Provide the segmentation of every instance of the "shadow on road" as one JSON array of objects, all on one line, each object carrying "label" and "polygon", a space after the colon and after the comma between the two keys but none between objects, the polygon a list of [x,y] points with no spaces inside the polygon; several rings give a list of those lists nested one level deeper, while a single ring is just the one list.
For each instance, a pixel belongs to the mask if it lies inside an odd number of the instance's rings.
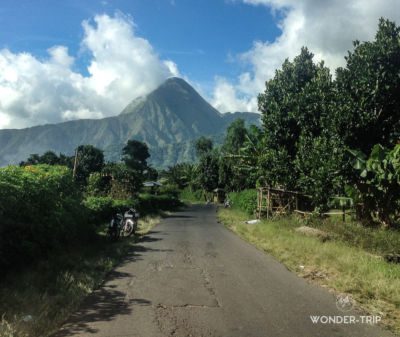
[{"label": "shadow on road", "polygon": [[185,219],[194,218],[193,216],[180,214],[173,214],[165,216],[165,218],[170,219],[181,219],[179,218]]},{"label": "shadow on road", "polygon": [[105,287],[103,287],[96,291],[83,302],[81,309],[71,316],[67,325],[57,333],[52,336],[55,337],[64,337],[79,333],[96,333],[98,330],[90,326],[90,323],[99,322],[105,322],[113,320],[118,315],[130,315],[134,309],[135,305],[143,306],[144,305],[151,305],[150,301],[143,299],[126,299],[126,295],[122,292]]},{"label": "shadow on road", "polygon": [[139,238],[138,242],[142,243],[143,242],[154,242],[162,240],[162,238],[156,237],[152,237],[148,235],[146,235]]},{"label": "shadow on road", "polygon": [[[92,323],[101,322],[106,322],[114,320],[116,316],[127,315],[132,315],[136,306],[147,306],[152,304],[151,301],[140,298],[130,298],[125,292],[117,290],[119,281],[117,280],[129,279],[135,276],[128,272],[119,271],[118,268],[122,267],[127,264],[141,260],[142,255],[149,252],[164,252],[169,250],[153,249],[143,245],[135,244],[132,250],[126,256],[119,266],[108,274],[102,287],[95,291],[90,295],[84,299],[78,311],[71,315],[62,329],[52,335],[52,337],[61,337],[74,336],[78,334],[96,334],[99,330],[94,327]],[[148,234],[138,240],[139,243],[149,243],[163,240]]]}]

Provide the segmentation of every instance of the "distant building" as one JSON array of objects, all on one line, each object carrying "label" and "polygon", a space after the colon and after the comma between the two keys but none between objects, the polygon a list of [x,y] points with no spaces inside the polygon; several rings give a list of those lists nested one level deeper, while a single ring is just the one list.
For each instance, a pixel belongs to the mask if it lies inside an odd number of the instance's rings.
[{"label": "distant building", "polygon": [[162,184],[158,182],[154,181],[146,181],[148,182],[144,182],[143,185],[143,186],[148,187],[158,187],[162,186]]}]

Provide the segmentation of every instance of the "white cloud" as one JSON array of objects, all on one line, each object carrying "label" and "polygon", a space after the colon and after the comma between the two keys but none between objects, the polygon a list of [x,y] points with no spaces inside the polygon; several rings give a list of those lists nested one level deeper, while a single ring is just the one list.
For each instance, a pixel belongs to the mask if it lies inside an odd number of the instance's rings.
[{"label": "white cloud", "polygon": [[220,78],[216,78],[216,83],[211,103],[215,108],[221,112],[235,112],[239,111],[243,112],[248,111],[254,111],[257,106],[257,102],[255,97],[252,98],[242,97],[239,96],[240,93],[235,86],[230,83],[226,79],[218,77]]},{"label": "white cloud", "polygon": [[[284,60],[298,55],[302,46],[307,46],[315,55],[316,60],[324,60],[329,67],[333,70],[345,64],[344,57],[348,50],[352,50],[352,41],[357,39],[363,41],[373,39],[377,26],[379,17],[385,17],[400,24],[400,0],[332,0],[328,1],[318,0],[240,0],[250,5],[261,5],[274,12],[279,12],[284,18],[278,23],[282,33],[273,41],[256,41],[251,49],[239,56],[240,60],[250,65],[252,71],[244,73],[238,77],[234,83],[230,84],[225,80],[217,79],[212,101],[223,111],[233,111],[240,110],[245,104],[246,96],[252,110],[256,112],[256,105],[250,103],[254,101],[254,97],[265,89],[265,81],[273,77],[276,69],[280,67]],[[226,100],[221,96],[221,92],[230,86],[230,90]],[[242,97],[235,106],[231,97]]]},{"label": "white cloud", "polygon": [[73,70],[75,61],[65,46],[53,46],[48,50],[49,58],[41,60],[28,53],[14,53],[7,49],[0,50],[0,128],[18,128],[79,118],[99,118],[117,114],[135,97],[148,93],[168,77],[179,75],[178,67],[170,60],[161,60],[148,41],[136,35],[132,19],[117,13],[113,18],[107,15],[96,15],[93,22],[87,21],[83,22],[84,36],[81,47],[91,55],[87,77]]},{"label": "white cloud", "polygon": [[172,76],[177,77],[181,77],[181,75],[178,69],[178,66],[174,62],[170,60],[165,60],[164,63],[168,69]]}]

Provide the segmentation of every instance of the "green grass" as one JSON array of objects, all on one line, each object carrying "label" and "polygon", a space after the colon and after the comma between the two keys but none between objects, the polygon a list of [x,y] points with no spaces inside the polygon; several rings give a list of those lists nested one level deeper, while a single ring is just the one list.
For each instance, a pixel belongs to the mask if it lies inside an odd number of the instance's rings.
[{"label": "green grass", "polygon": [[[372,232],[372,229],[364,230],[352,227],[354,224],[349,223],[339,227],[333,228],[335,221],[318,224],[314,221],[313,226],[326,230],[331,229],[335,234],[333,240],[325,242],[313,237],[308,237],[297,233],[293,230],[305,223],[293,217],[289,217],[272,220],[264,220],[256,225],[246,225],[243,221],[249,219],[247,215],[237,210],[228,209],[220,209],[219,218],[230,229],[246,240],[277,258],[291,270],[301,276],[338,292],[351,294],[361,309],[368,313],[382,316],[383,323],[393,331],[400,334],[400,265],[390,264],[384,261],[380,256],[372,254],[385,249],[375,248],[384,242],[384,233],[391,246],[395,245],[398,239],[398,232]],[[362,236],[362,238],[347,237],[348,233]]]},{"label": "green grass", "polygon": [[204,203],[205,201],[203,193],[204,192],[200,190],[196,190],[194,191],[188,188],[185,188],[180,192],[179,199],[186,203]]},{"label": "green grass", "polygon": [[[124,258],[129,250],[133,248],[138,237],[126,238],[112,244],[106,240],[104,233],[99,233],[97,240],[90,245],[77,247],[66,252],[61,256],[55,256],[52,260],[42,262],[28,269],[10,274],[0,282],[0,337],[44,337],[49,335],[59,327],[73,311],[77,309],[84,298],[102,284],[108,272],[115,268]],[[158,216],[152,216],[139,221],[139,234],[145,234],[160,221]],[[32,316],[31,321],[24,322],[28,315]]]},{"label": "green grass", "polygon": [[388,229],[374,228],[364,226],[358,222],[351,219],[352,218],[347,218],[345,223],[341,220],[341,216],[336,216],[317,221],[305,222],[310,226],[332,233],[341,241],[349,243],[354,246],[364,249],[373,254],[383,255],[393,253],[400,254],[400,231],[392,230]]}]

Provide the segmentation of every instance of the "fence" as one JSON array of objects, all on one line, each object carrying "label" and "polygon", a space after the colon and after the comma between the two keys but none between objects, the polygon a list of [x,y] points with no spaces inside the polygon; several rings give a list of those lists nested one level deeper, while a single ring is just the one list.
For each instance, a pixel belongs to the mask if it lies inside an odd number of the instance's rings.
[{"label": "fence", "polygon": [[[258,188],[257,199],[257,207],[256,214],[258,219],[259,219],[266,214],[267,220],[270,216],[277,215],[288,214],[293,212],[304,215],[308,215],[312,214],[313,207],[312,206],[312,197],[301,192],[285,190],[280,188],[267,187]],[[345,222],[345,215],[354,212],[352,211],[346,211],[346,203],[341,201],[351,201],[348,203],[352,204],[352,199],[344,197],[336,197],[332,199],[340,200],[342,210],[322,213],[322,215],[342,215]]]}]

